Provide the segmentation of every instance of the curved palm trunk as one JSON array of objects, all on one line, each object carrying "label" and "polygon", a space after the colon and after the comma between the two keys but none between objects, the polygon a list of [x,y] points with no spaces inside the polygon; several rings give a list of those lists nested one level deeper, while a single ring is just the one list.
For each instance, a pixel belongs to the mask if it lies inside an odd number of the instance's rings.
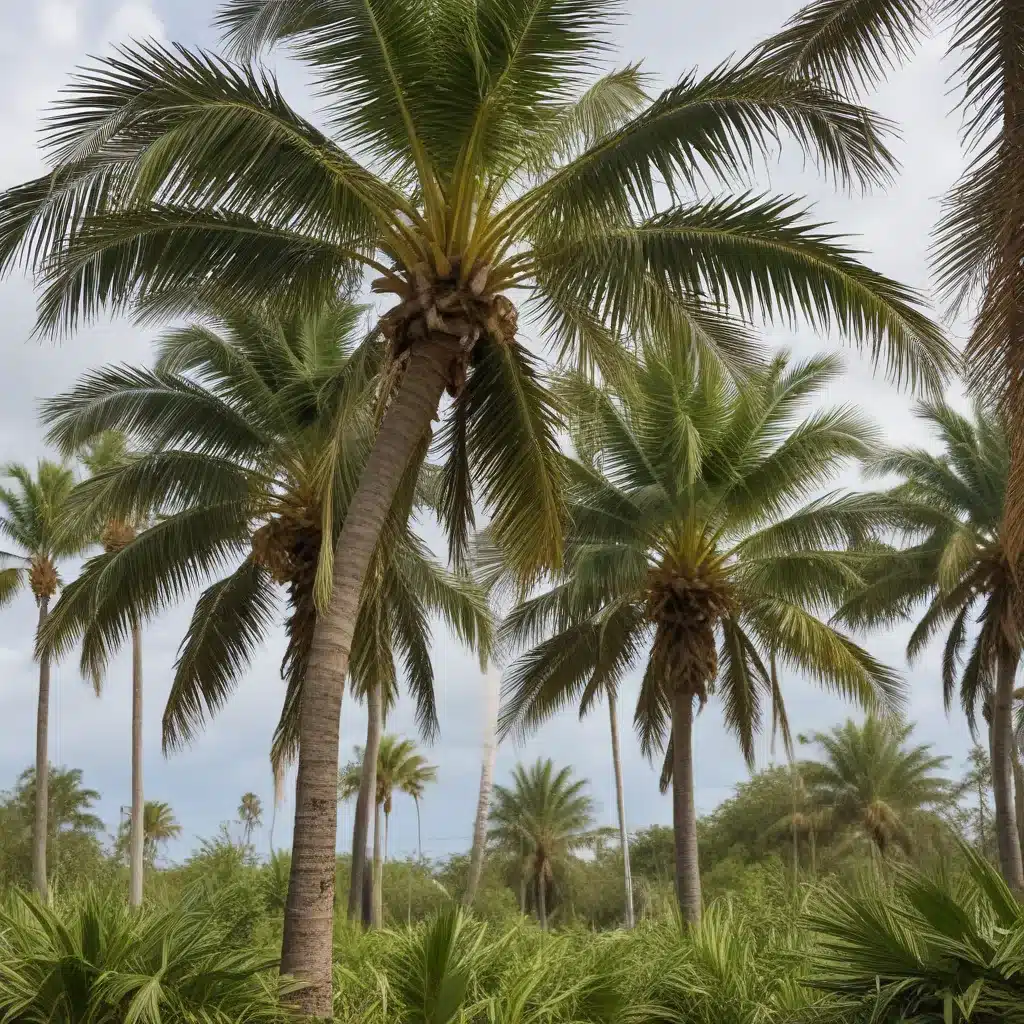
[{"label": "curved palm trunk", "polygon": [[479,886],[484,861],[490,798],[493,788],[493,779],[497,753],[496,731],[498,706],[498,688],[497,673],[492,670],[487,673],[488,685],[486,689],[487,703],[483,751],[478,798],[474,826],[469,872],[463,903],[468,907],[472,905]]},{"label": "curved palm trunk", "polygon": [[624,795],[617,712],[617,699],[614,693],[608,692],[608,702],[613,764],[615,780],[618,821],[620,837],[620,846],[623,860],[625,893],[624,912],[624,921],[626,929],[632,929],[635,923],[633,893],[628,838],[625,814]]},{"label": "curved palm trunk", "polygon": [[383,863],[382,811],[380,802],[375,804],[374,825],[373,860],[372,869],[373,892],[371,912],[371,928],[380,928],[382,921],[382,885]]},{"label": "curved palm trunk", "polygon": [[[40,658],[36,732],[35,801],[33,825],[32,866],[34,886],[41,900],[47,900],[47,848],[48,826],[48,729],[51,665],[49,653],[43,653]],[[38,637],[47,619],[49,598],[44,595],[37,600],[39,609],[37,631]]]},{"label": "curved palm trunk", "polygon": [[379,687],[374,687],[367,695],[367,734],[360,780],[360,785],[355,808],[348,916],[352,921],[359,918],[359,901],[363,888],[363,877],[372,878],[367,868],[366,851],[369,834],[371,808],[376,808],[377,767],[382,730],[382,697]]},{"label": "curved palm trunk", "polygon": [[997,839],[1000,867],[1007,884],[1018,893],[1024,892],[1024,868],[1014,806],[1012,753],[1013,745],[1012,701],[1014,680],[1019,657],[1018,652],[1004,651],[999,655],[996,691],[994,696],[992,720],[992,775]]},{"label": "curved palm trunk", "polygon": [[132,673],[131,778],[132,792],[130,846],[130,906],[140,907],[143,900],[144,860],[144,815],[142,706],[143,694],[142,657],[142,636],[140,624],[135,621],[132,626]]},{"label": "curved palm trunk", "polygon": [[401,383],[386,412],[336,544],[331,598],[325,612],[317,617],[303,688],[299,727],[299,748],[292,858],[282,946],[281,970],[308,983],[294,995],[293,1002],[301,1012],[324,1019],[332,1015],[332,954],[337,802],[338,745],[341,705],[355,621],[364,580],[386,518],[410,459],[429,430],[443,391],[449,358],[441,345],[425,345],[413,349]]},{"label": "curved palm trunk", "polygon": [[683,918],[689,924],[698,924],[701,914],[701,883],[699,871],[693,774],[692,739],[693,715],[693,698],[690,693],[679,691],[673,697],[672,718],[673,767],[673,818],[677,901]]}]

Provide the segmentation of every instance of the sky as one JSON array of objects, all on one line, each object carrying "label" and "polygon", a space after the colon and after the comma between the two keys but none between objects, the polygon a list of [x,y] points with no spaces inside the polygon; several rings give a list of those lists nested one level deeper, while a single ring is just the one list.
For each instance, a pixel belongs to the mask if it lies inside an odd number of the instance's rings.
[{"label": "sky", "polygon": [[[933,38],[871,98],[871,105],[900,124],[902,137],[894,146],[903,172],[889,190],[866,196],[839,195],[798,160],[787,157],[765,169],[764,186],[772,191],[809,197],[818,218],[836,223],[873,267],[928,293],[927,244],[941,196],[963,167],[942,39]],[[148,624],[144,638],[146,798],[169,802],[184,830],[164,855],[178,861],[237,814],[240,794],[252,790],[264,799],[266,824],[254,839],[261,853],[268,851],[272,792],[267,750],[284,692],[278,669],[285,639],[278,629],[226,707],[191,748],[165,759],[160,752],[160,719],[175,656],[192,608],[183,604]],[[44,169],[36,138],[41,118],[76,65],[134,37],[215,48],[210,0],[8,0],[0,9],[0,188],[13,186]],[[124,321],[97,322],[58,344],[33,340],[34,300],[32,281],[16,275],[0,283],[0,460],[32,463],[47,452],[37,421],[37,400],[70,387],[85,370],[108,362],[149,363],[152,334]],[[442,735],[428,753],[439,776],[422,801],[424,855],[440,857],[469,848],[486,711],[496,681],[439,626],[432,646]],[[706,70],[778,28],[798,7],[798,0],[723,0],[707,3],[625,0],[627,16],[615,32],[616,63],[641,60],[662,88],[695,67]],[[112,663],[101,698],[80,678],[74,658],[53,668],[50,762],[84,770],[84,782],[101,793],[97,810],[112,832],[130,796],[130,664],[124,656]],[[33,761],[37,670],[30,654],[36,611],[27,593],[0,615],[0,790]],[[572,712],[555,719],[524,745],[499,750],[497,780],[504,781],[515,762],[548,755],[589,780],[600,824],[613,824],[616,816],[606,713],[602,706],[581,723]],[[847,373],[826,400],[856,403],[868,411],[892,444],[927,443],[927,436],[912,414],[913,401],[874,374],[868,361],[850,351]],[[931,649],[907,672],[909,716],[918,723],[915,736],[950,756],[949,771],[961,770],[971,743],[962,719],[947,718],[942,707],[938,649]],[[728,796],[748,772],[713,700],[696,720],[695,743],[697,811],[704,814]],[[672,820],[669,799],[658,794],[657,773],[642,757],[628,726],[638,679],[629,679],[623,693],[623,759],[629,829]],[[795,732],[826,729],[857,711],[798,677],[785,678],[787,708]],[[417,834],[413,806],[399,797],[391,824],[391,852],[399,857],[416,852]],[[275,60],[283,91],[298,110],[315,117],[316,100],[300,68]],[[341,756],[346,761],[365,732],[365,713],[348,695],[342,709]],[[908,628],[864,638],[874,655],[902,668]],[[837,343],[810,333],[770,330],[765,338],[806,356]],[[287,845],[293,816],[290,779],[276,818],[274,844]],[[388,731],[415,735],[407,699],[393,712]],[[785,756],[765,736],[758,749],[759,767]],[[339,811],[339,850],[351,833],[351,807]]]}]

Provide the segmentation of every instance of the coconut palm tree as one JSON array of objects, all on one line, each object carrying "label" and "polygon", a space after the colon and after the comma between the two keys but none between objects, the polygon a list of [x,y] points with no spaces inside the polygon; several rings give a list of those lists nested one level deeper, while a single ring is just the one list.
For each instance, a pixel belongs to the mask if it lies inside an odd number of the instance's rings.
[{"label": "coconut palm tree", "polygon": [[[292,316],[228,307],[159,339],[154,371],[113,366],[93,373],[68,393],[44,403],[43,415],[58,446],[73,451],[103,430],[122,429],[133,443],[135,458],[96,475],[77,489],[74,501],[91,514],[126,519],[149,507],[161,511],[156,523],[123,548],[92,558],[53,612],[46,635],[47,649],[61,653],[81,636],[83,671],[101,672],[130,627],[180,597],[205,578],[241,560],[239,567],[201,593],[180,652],[164,717],[164,749],[172,750],[190,741],[228,697],[277,618],[277,584],[287,588],[289,642],[281,668],[288,685],[271,755],[278,777],[298,748],[300,699],[323,586],[330,593],[330,547],[319,540],[339,531],[375,429],[375,400],[382,345],[376,335],[356,340],[361,308],[337,300],[317,312]],[[431,737],[437,728],[430,657],[431,613],[439,613],[462,640],[485,651],[490,627],[485,598],[468,576],[442,570],[409,526],[409,508],[419,500],[413,473],[399,494],[363,591],[349,674],[358,693],[396,685],[395,655],[402,657],[421,730]]]},{"label": "coconut palm tree", "polygon": [[951,316],[970,311],[973,319],[964,359],[969,387],[983,401],[1004,400],[1011,450],[1005,517],[1006,541],[1016,562],[1024,549],[1024,379],[1021,374],[1017,323],[1024,314],[1024,201],[1024,139],[1019,118],[1024,95],[1024,16],[1012,0],[814,0],[792,18],[780,33],[759,47],[755,58],[794,80],[808,78],[848,96],[871,86],[911,55],[917,43],[938,28],[949,29],[955,95],[962,115],[962,140],[969,164],[945,198],[935,237],[932,267]]},{"label": "coconut palm tree", "polygon": [[708,370],[696,371],[690,359],[651,352],[621,395],[597,388],[577,375],[566,375],[562,389],[579,411],[573,438],[579,457],[569,465],[571,519],[564,569],[549,591],[523,603],[504,620],[503,637],[517,646],[534,645],[506,674],[501,733],[524,735],[567,704],[578,704],[582,714],[635,667],[644,670],[634,717],[643,752],[650,756],[667,747],[661,785],[673,787],[677,895],[685,920],[698,921],[701,908],[693,785],[692,730],[695,710],[715,694],[722,702],[726,724],[750,763],[766,707],[789,742],[777,662],[869,707],[898,704],[902,687],[897,675],[820,618],[861,581],[854,558],[842,549],[887,523],[884,497],[834,492],[807,500],[845,465],[874,451],[875,432],[859,413],[847,407],[819,410],[800,422],[796,412],[840,374],[838,360],[825,356],[794,364],[782,353],[738,390]]},{"label": "coconut palm tree", "polygon": [[[378,747],[377,766],[375,779],[376,795],[375,805],[373,883],[371,924],[375,927],[382,925],[382,893],[383,865],[387,858],[389,824],[395,791],[411,796],[416,806],[417,819],[418,847],[422,853],[420,830],[420,802],[426,785],[436,780],[437,770],[435,766],[428,764],[425,757],[417,752],[415,743],[409,739],[387,734],[381,737]],[[356,746],[355,759],[340,769],[338,781],[338,800],[349,799],[360,791],[365,767],[365,748]],[[381,813],[384,820],[381,829]]]},{"label": "coconut palm tree", "polygon": [[262,825],[262,803],[258,795],[248,791],[241,798],[238,810],[239,820],[243,823],[244,833],[244,842],[248,846],[251,840],[253,831]]},{"label": "coconut palm tree", "polygon": [[539,759],[528,768],[518,763],[513,770],[511,786],[494,785],[494,800],[490,815],[489,839],[496,846],[524,858],[524,866],[534,887],[536,911],[541,928],[547,929],[547,909],[548,887],[558,862],[576,850],[591,846],[594,841],[594,802],[586,792],[587,779],[574,779],[570,765],[557,770],[550,759]]},{"label": "coconut palm tree", "polygon": [[931,745],[907,746],[913,725],[869,715],[861,725],[850,720],[826,733],[816,732],[801,741],[820,746],[824,758],[802,762],[800,770],[811,806],[821,813],[821,827],[837,837],[846,835],[867,840],[882,858],[899,848],[908,854],[912,847],[912,822],[950,806],[952,802],[952,785],[941,773],[950,759],[932,754]]},{"label": "coconut palm tree", "polygon": [[218,19],[234,56],[243,60],[282,42],[311,67],[329,101],[328,133],[292,111],[266,68],[150,43],[125,49],[80,74],[48,123],[53,170],[0,196],[0,273],[24,261],[44,276],[39,320],[42,331],[64,331],[104,309],[142,307],[150,316],[174,316],[226,291],[245,306],[278,297],[309,309],[371,270],[375,289],[395,302],[380,322],[393,368],[393,393],[336,543],[331,598],[317,622],[308,664],[293,853],[294,888],[286,915],[283,968],[311,982],[299,998],[303,1009],[330,1012],[334,828],[332,815],[340,708],[361,589],[397,491],[448,391],[443,441],[442,518],[455,555],[465,554],[474,507],[472,479],[514,568],[524,576],[561,559],[556,413],[519,331],[512,289],[539,318],[556,354],[614,377],[623,360],[618,338],[684,332],[696,351],[742,369],[758,349],[738,319],[801,313],[818,325],[831,324],[882,359],[895,378],[934,387],[951,364],[949,347],[908,290],[865,267],[789,198],[722,195],[785,135],[843,185],[883,181],[893,168],[883,121],[811,83],[765,71],[753,61],[726,62],[703,77],[690,73],[653,100],[636,65],[590,80],[620,12],[616,0],[456,1],[439,6],[427,0],[227,0]]},{"label": "coconut palm tree", "polygon": [[[1000,415],[979,405],[970,419],[942,403],[922,404],[917,411],[937,435],[942,450],[937,454],[924,449],[896,449],[883,454],[868,467],[877,476],[897,475],[902,480],[888,492],[906,546],[876,545],[864,573],[867,585],[853,594],[839,613],[845,623],[866,628],[890,628],[910,617],[918,618],[906,651],[912,662],[938,634],[946,632],[941,671],[947,711],[957,694],[973,732],[979,712],[990,706],[990,736],[996,828],[1001,869],[1010,887],[1024,891],[1024,872],[1013,797],[1013,695],[1021,648],[1015,623],[1017,589],[1004,539],[1004,503],[1011,457]],[[976,620],[981,629],[969,629]]]},{"label": "coconut palm tree", "polygon": [[[68,515],[68,500],[75,485],[74,474],[68,466],[40,459],[34,477],[28,468],[18,464],[8,464],[0,472],[14,484],[0,488],[0,536],[17,546],[15,551],[0,551],[4,566],[0,571],[0,606],[12,600],[26,582],[38,607],[37,637],[47,620],[51,601],[62,584],[58,571],[58,560],[84,552],[92,538],[87,524]],[[36,729],[35,779],[41,781],[35,788],[32,867],[33,885],[43,900],[47,895],[48,747],[51,658],[45,653],[39,658],[39,684]]]},{"label": "coconut palm tree", "polygon": [[159,801],[145,801],[143,825],[144,833],[144,846],[147,860],[152,864],[155,859],[159,846],[180,836],[182,829],[168,803]]}]

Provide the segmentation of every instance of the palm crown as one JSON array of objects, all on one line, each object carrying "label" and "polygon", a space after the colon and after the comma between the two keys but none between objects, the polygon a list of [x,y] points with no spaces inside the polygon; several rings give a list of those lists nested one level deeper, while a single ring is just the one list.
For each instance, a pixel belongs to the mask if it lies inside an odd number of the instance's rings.
[{"label": "palm crown", "polygon": [[[171,748],[192,738],[208,712],[215,712],[229,695],[277,616],[276,583],[288,587],[288,643],[282,669],[289,686],[273,749],[278,767],[295,751],[299,697],[316,609],[317,579],[329,581],[332,546],[320,538],[337,534],[374,430],[373,395],[381,348],[375,337],[354,341],[360,308],[338,301],[314,314],[282,318],[231,309],[162,337],[154,371],[113,366],[91,374],[73,390],[46,403],[44,415],[52,425],[51,438],[68,451],[106,430],[121,430],[136,442],[137,452],[94,475],[75,492],[76,507],[126,522],[155,507],[161,511],[156,522],[124,546],[91,559],[55,608],[43,640],[59,653],[82,635],[84,665],[100,668],[125,636],[133,615],[149,615],[188,592],[197,583],[241,558],[241,566],[202,592],[180,652],[164,718],[164,745]],[[440,612],[466,642],[485,642],[489,627],[485,603],[468,580],[438,567],[407,523],[415,486],[415,474],[399,499],[362,601],[351,672],[358,688],[381,684],[392,700],[397,678],[395,655],[401,656],[424,730],[437,729],[429,651],[431,612]]]},{"label": "palm crown", "polygon": [[[420,801],[427,784],[436,780],[437,768],[429,764],[424,756],[416,751],[415,742],[409,739],[387,734],[381,738],[379,747],[376,780],[376,803],[382,807],[386,816],[391,814],[393,795],[396,790]],[[350,799],[358,793],[362,776],[363,748],[355,747],[355,758],[339,771],[338,789],[339,799]]]}]

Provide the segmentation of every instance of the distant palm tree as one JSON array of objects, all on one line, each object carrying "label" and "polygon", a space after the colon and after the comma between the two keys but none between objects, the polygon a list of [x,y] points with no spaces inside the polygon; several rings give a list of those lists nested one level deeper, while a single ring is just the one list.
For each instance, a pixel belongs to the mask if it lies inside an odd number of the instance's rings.
[{"label": "distant palm tree", "polygon": [[556,770],[553,761],[538,759],[529,769],[518,763],[513,770],[511,786],[494,786],[494,801],[490,814],[489,838],[494,845],[522,859],[522,865],[534,887],[536,911],[541,928],[547,928],[547,889],[558,862],[577,850],[593,845],[598,834],[594,832],[594,802],[586,792],[587,779],[573,779],[573,769],[568,766]]},{"label": "distant palm tree", "polygon": [[995,827],[1001,870],[1009,886],[1024,893],[1024,864],[1014,802],[1014,682],[1020,662],[1020,636],[1015,623],[1021,599],[1005,544],[1005,499],[1011,456],[1002,419],[996,411],[978,404],[969,418],[940,402],[918,407],[918,415],[934,430],[942,449],[937,453],[923,448],[892,449],[869,463],[868,470],[879,476],[901,478],[886,494],[892,503],[893,525],[900,530],[900,545],[871,545],[863,570],[866,585],[856,588],[839,613],[843,622],[860,628],[887,629],[909,617],[917,620],[907,646],[907,658],[914,661],[938,635],[945,635],[942,665],[943,698],[948,711],[957,695],[973,732],[980,711],[988,723],[995,809]]},{"label": "distant palm tree", "polygon": [[484,734],[477,805],[475,814],[467,884],[463,899],[463,904],[469,908],[473,904],[481,877],[486,852],[488,820],[498,746],[497,731],[497,719],[499,707],[500,673],[494,665],[483,668],[483,685],[485,693],[485,711]]},{"label": "distant palm tree", "polygon": [[[25,466],[10,463],[0,472],[14,481],[14,487],[0,487],[0,536],[17,545],[15,552],[0,551],[0,605],[9,602],[27,581],[38,608],[37,640],[47,620],[51,600],[61,585],[57,564],[59,560],[81,553],[93,539],[86,522],[68,515],[68,500],[75,485],[74,475],[69,467],[42,459],[38,464],[35,477]],[[42,781],[35,789],[35,809],[33,821],[33,883],[42,900],[47,896],[48,740],[51,656],[44,650],[39,656],[39,683],[36,728],[35,778]]]},{"label": "distant palm tree", "polygon": [[828,615],[862,579],[848,545],[875,535],[888,521],[889,501],[878,496],[835,492],[808,499],[846,466],[874,451],[876,432],[860,413],[848,407],[820,409],[801,421],[799,408],[838,377],[842,366],[833,356],[792,363],[784,352],[738,387],[668,348],[650,351],[627,387],[599,389],[577,374],[563,377],[562,393],[579,411],[572,436],[579,458],[568,466],[570,519],[564,569],[550,590],[523,603],[506,617],[501,634],[527,650],[506,673],[501,732],[523,735],[570,703],[584,713],[635,668],[644,671],[634,717],[644,754],[665,752],[662,787],[673,786],[677,900],[685,920],[696,923],[701,913],[692,741],[695,712],[713,695],[722,703],[726,725],[752,764],[755,736],[769,715],[788,743],[789,735],[777,665],[778,661],[867,708],[900,702],[901,678],[828,622]]},{"label": "distant palm tree", "polygon": [[[399,791],[413,798],[416,807],[419,850],[422,854],[419,803],[426,785],[436,780],[437,769],[418,753],[412,740],[392,735],[383,735],[380,741],[377,760],[374,841],[373,886],[371,922],[375,928],[382,924],[382,893],[383,865],[387,858],[389,825],[394,793]],[[338,782],[338,799],[349,799],[360,791],[364,769],[364,749],[357,746],[355,752],[356,758],[341,769]],[[382,812],[384,820],[382,831],[381,822]]]},{"label": "distant palm tree", "polygon": [[821,812],[824,825],[833,835],[864,838],[883,857],[897,848],[909,853],[912,846],[912,823],[951,805],[953,789],[949,780],[940,774],[949,758],[932,754],[930,745],[907,746],[914,726],[869,715],[861,726],[850,720],[826,733],[815,732],[805,741],[822,747],[824,758],[802,762],[801,771],[812,806]]},{"label": "distant palm tree", "polygon": [[182,830],[169,804],[158,801],[146,801],[144,811],[144,844],[147,858],[151,864],[155,859],[157,851],[160,845],[180,836]]},{"label": "distant palm tree", "polygon": [[262,825],[262,803],[258,795],[248,791],[241,798],[238,810],[239,819],[242,823],[244,828],[244,840],[246,845],[250,844],[252,834],[254,830]]}]

